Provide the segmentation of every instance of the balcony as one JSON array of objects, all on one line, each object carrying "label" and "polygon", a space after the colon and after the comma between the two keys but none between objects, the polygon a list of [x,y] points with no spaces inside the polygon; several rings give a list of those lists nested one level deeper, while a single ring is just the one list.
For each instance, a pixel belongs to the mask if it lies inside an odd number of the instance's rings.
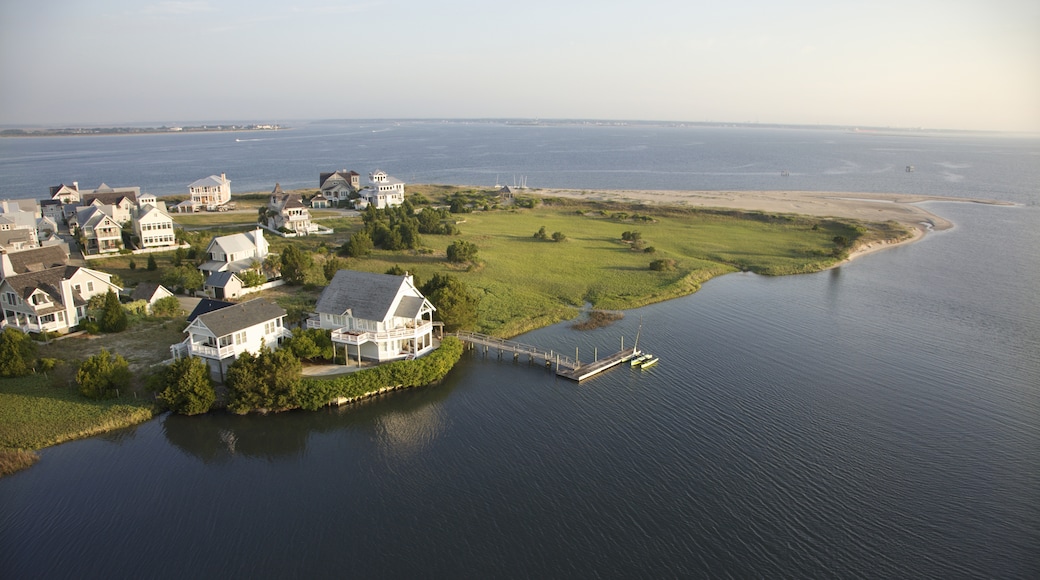
[{"label": "balcony", "polygon": [[358,345],[368,342],[383,342],[400,339],[409,339],[432,333],[434,323],[426,322],[420,325],[397,328],[387,331],[352,331],[344,329],[332,330],[330,339],[335,343]]}]

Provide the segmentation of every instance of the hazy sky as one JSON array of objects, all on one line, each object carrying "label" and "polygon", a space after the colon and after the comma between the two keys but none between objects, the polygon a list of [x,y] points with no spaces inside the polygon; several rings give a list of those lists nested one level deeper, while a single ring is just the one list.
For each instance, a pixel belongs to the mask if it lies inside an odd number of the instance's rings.
[{"label": "hazy sky", "polygon": [[625,0],[380,0],[349,2],[333,0],[0,0],[0,124],[53,124],[184,123],[221,120],[279,122],[315,118],[575,118],[790,123],[1040,131],[1040,3],[1035,0],[769,1]]}]

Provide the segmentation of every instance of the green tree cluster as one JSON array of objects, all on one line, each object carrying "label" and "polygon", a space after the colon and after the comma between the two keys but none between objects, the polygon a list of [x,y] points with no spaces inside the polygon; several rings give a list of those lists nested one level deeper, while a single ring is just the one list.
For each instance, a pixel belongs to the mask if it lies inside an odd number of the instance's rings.
[{"label": "green tree cluster", "polygon": [[182,311],[180,303],[176,297],[172,296],[167,296],[156,301],[152,306],[151,312],[154,317],[171,318],[179,315]]},{"label": "green tree cluster", "polygon": [[102,332],[111,333],[121,332],[126,329],[129,324],[127,314],[114,291],[110,290],[106,293],[99,323],[99,327]]},{"label": "green tree cluster", "polygon": [[319,359],[332,362],[334,355],[334,349],[329,330],[317,328],[307,328],[297,327],[292,330],[292,337],[284,341],[280,348],[293,353],[297,358],[311,361]]},{"label": "green tree cluster", "polygon": [[443,322],[445,331],[452,332],[462,329],[471,329],[476,327],[477,321],[477,309],[479,305],[479,298],[470,293],[468,289],[462,281],[451,275],[436,274],[427,282],[420,289],[423,294],[437,309],[434,314],[435,319]]},{"label": "green tree cluster", "polygon": [[301,363],[291,352],[285,349],[273,350],[265,346],[255,355],[245,352],[229,366],[226,377],[229,398],[227,410],[239,414],[260,410],[281,411],[297,407],[296,396],[301,383]]},{"label": "green tree cluster", "polygon": [[0,377],[13,377],[29,375],[33,370],[33,363],[36,351],[36,345],[28,335],[14,328],[9,327],[0,332]]},{"label": "green tree cluster", "polygon": [[455,240],[448,247],[446,253],[448,262],[458,263],[475,262],[477,257],[478,249],[474,243],[463,240]]},{"label": "green tree cluster", "polygon": [[75,378],[81,394],[92,399],[98,399],[111,398],[117,394],[118,389],[124,389],[129,386],[131,378],[128,362],[121,356],[111,354],[103,347],[99,353],[86,359],[78,368]]},{"label": "green tree cluster", "polygon": [[217,398],[208,365],[201,359],[193,357],[185,357],[177,360],[161,369],[154,379],[158,399],[169,409],[177,413],[188,415],[194,415],[208,412]]},{"label": "green tree cluster", "polygon": [[163,272],[159,282],[166,287],[181,292],[201,289],[205,282],[205,278],[199,270],[190,265],[178,265]]}]

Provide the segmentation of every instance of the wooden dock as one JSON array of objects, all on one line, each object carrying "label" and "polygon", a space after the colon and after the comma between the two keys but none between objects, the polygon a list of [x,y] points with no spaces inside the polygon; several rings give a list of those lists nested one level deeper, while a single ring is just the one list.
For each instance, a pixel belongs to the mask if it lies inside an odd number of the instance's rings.
[{"label": "wooden dock", "polygon": [[618,352],[606,358],[598,360],[594,362],[569,369],[558,369],[556,375],[579,382],[612,368],[631,359],[641,353],[635,348],[630,348]]},{"label": "wooden dock", "polygon": [[561,377],[579,382],[603,372],[641,353],[635,348],[625,349],[607,357],[587,364],[582,364],[578,360],[554,351],[535,346],[472,332],[461,331],[454,334],[461,340],[473,348],[482,348],[486,355],[493,347],[501,359],[505,353],[511,354],[515,362],[526,354],[529,363],[543,364],[548,368],[555,366],[556,374]]}]

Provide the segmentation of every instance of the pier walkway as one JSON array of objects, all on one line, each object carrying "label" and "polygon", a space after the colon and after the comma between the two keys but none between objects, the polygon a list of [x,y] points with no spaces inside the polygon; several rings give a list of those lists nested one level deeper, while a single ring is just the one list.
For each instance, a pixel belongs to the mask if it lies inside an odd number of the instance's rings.
[{"label": "pier walkway", "polygon": [[492,348],[496,349],[500,358],[506,353],[511,353],[515,362],[523,355],[527,355],[529,363],[538,362],[550,368],[555,364],[558,376],[579,382],[609,369],[638,355],[639,351],[634,348],[625,349],[607,357],[584,365],[575,359],[552,350],[486,335],[467,331],[461,331],[453,334],[465,343],[476,348],[483,348],[485,355]]}]

